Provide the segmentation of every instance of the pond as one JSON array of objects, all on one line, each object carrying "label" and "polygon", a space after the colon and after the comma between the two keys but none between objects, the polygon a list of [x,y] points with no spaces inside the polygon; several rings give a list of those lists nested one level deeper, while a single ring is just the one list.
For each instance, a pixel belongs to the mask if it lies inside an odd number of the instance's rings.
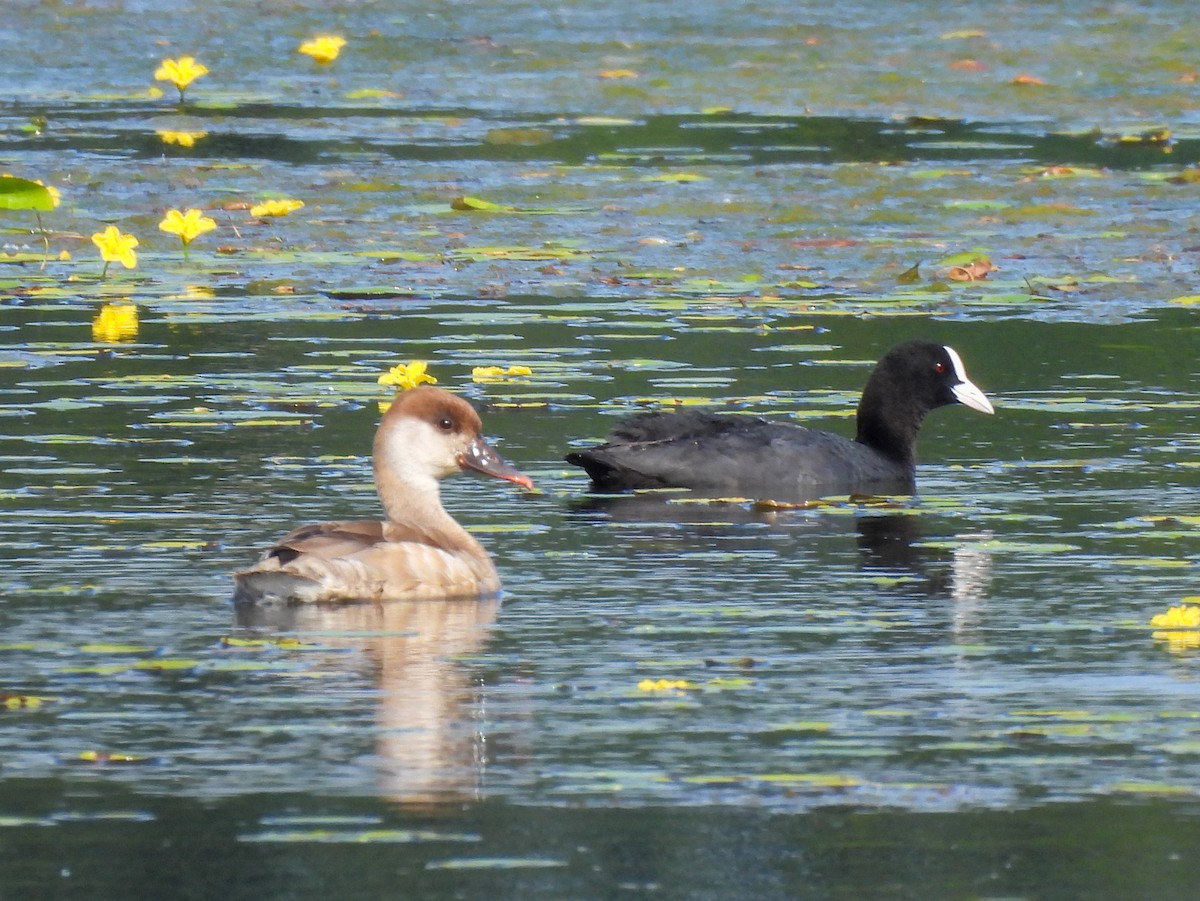
[{"label": "pond", "polygon": [[[0,257],[0,622],[0,894],[17,897],[350,898],[405,892],[423,898],[1193,898],[1190,857],[1200,838],[1200,631],[1151,627],[1151,617],[1200,601],[1200,382],[1197,377],[1198,24],[1182,3],[1106,8],[1080,20],[1069,4],[961,4],[950,16],[927,5],[521,4],[17,2],[11,5],[0,119],[0,171],[58,188],[55,209],[3,211]],[[297,523],[378,515],[368,455],[389,368],[413,360],[478,407],[495,446],[536,483],[536,491],[462,476],[443,483],[446,507],[489,548],[505,585],[498,600],[235,611],[230,574]],[[924,423],[917,497],[834,498],[803,507],[660,493],[600,497],[563,458],[636,409],[680,406],[759,414],[847,433],[869,367],[894,342],[919,335],[953,345],[997,413],[941,408]],[[139,239],[136,268],[103,264],[90,236],[111,224]],[[152,75],[162,59],[190,54],[210,68],[179,97]],[[217,225],[187,246],[157,227],[166,209],[198,209]],[[348,38],[338,60],[320,66],[295,48],[321,31]],[[250,208],[283,197],[304,205],[277,217]]]}]

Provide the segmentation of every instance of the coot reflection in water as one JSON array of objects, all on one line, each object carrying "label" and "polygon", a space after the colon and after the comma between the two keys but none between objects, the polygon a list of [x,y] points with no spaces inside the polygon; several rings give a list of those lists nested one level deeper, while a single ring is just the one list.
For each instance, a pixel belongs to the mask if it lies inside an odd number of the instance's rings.
[{"label": "coot reflection in water", "polygon": [[[967,609],[976,607],[986,599],[991,576],[991,556],[984,541],[990,534],[955,534],[953,550],[931,545],[915,498],[866,498],[830,499],[816,503],[809,497],[787,503],[764,503],[714,497],[687,490],[659,490],[616,494],[591,494],[572,502],[570,512],[603,528],[607,522],[650,527],[660,548],[674,544],[682,550],[694,550],[701,542],[716,541],[722,551],[751,553],[763,548],[763,529],[794,536],[800,551],[808,532],[838,532],[844,524],[851,524],[863,572],[898,579],[897,589],[905,594],[954,600],[956,624],[963,619]],[[855,506],[861,508],[847,516],[846,508]]]}]

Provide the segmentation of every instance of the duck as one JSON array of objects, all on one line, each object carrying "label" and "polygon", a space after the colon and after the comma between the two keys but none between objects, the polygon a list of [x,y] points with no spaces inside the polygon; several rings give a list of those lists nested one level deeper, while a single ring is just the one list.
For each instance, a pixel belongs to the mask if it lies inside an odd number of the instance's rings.
[{"label": "duck", "polygon": [[752,416],[694,411],[637,413],[618,422],[602,444],[566,454],[566,462],[584,468],[597,492],[614,492],[638,489],[678,488],[763,499],[800,500],[835,494],[914,493],[918,435],[926,414],[939,407],[958,403],[988,415],[995,412],[990,400],[968,377],[960,355],[947,345],[917,338],[894,345],[879,360],[866,382],[856,414],[857,431],[854,440],[822,430]]},{"label": "duck", "polygon": [[297,527],[265,551],[255,565],[234,574],[234,604],[292,604],[463,598],[493,595],[499,591],[500,579],[491,558],[479,542],[444,509],[440,495],[440,480],[454,473],[469,470],[532,489],[532,481],[499,456],[483,437],[480,417],[468,402],[449,392],[426,384],[400,392],[380,420],[373,443],[374,480],[386,519],[325,522]]}]

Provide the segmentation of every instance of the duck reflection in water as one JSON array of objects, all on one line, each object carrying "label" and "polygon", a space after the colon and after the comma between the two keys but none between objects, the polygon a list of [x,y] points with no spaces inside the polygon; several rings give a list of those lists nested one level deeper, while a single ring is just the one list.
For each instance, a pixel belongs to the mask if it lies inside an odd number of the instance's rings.
[{"label": "duck reflection in water", "polygon": [[303,640],[361,648],[372,661],[379,698],[376,710],[378,774],[381,795],[398,803],[431,808],[479,798],[485,763],[485,731],[483,694],[460,659],[482,649],[498,614],[499,601],[494,598],[403,601],[374,604],[269,606],[236,605],[236,624],[249,629],[287,632]]}]

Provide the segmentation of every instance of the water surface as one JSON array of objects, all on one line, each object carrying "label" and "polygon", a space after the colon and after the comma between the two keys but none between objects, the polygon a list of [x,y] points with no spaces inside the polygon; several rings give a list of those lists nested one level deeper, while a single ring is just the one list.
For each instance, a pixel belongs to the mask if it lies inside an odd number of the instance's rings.
[{"label": "water surface", "polygon": [[[216,13],[189,3],[16,3],[0,122],[2,168],[59,187],[63,205],[42,215],[49,255],[31,213],[7,211],[0,269],[0,503],[4,639],[0,647],[0,824],[4,889],[20,897],[372,897],[404,886],[423,897],[1191,897],[1200,750],[1195,633],[1154,634],[1149,619],[1198,592],[1195,200],[1194,17],[1169,2],[1072,19],[1065,4],[966,4],[948,22],[915,2],[837,12],[782,6],[387,5],[251,4]],[[413,358],[476,403],[503,453],[537,481],[538,494],[466,477],[445,483],[446,504],[492,551],[506,586],[499,601],[266,612],[233,611],[228,574],[297,522],[374,515],[368,453],[386,369]],[[791,509],[677,496],[598,498],[560,457],[636,408],[685,404],[782,417],[851,434],[853,408],[872,362],[892,343],[916,335],[952,343],[998,411],[936,410],[922,431],[919,496]],[[189,52],[211,66],[183,107],[145,93],[159,58]],[[141,239],[138,269],[101,271],[89,234],[111,222]],[[196,206],[219,222],[184,254],[157,226],[164,209]],[[299,39],[329,28],[351,40],[335,66],[320,70],[292,52]],[[256,220],[245,207],[268,196],[297,196],[307,205],[284,219]],[[980,281],[955,280],[955,258],[983,253],[997,268]],[[527,365],[531,376],[476,382],[473,367]],[[159,131],[205,132],[190,148],[164,142]],[[464,212],[464,197],[500,206]]]}]

